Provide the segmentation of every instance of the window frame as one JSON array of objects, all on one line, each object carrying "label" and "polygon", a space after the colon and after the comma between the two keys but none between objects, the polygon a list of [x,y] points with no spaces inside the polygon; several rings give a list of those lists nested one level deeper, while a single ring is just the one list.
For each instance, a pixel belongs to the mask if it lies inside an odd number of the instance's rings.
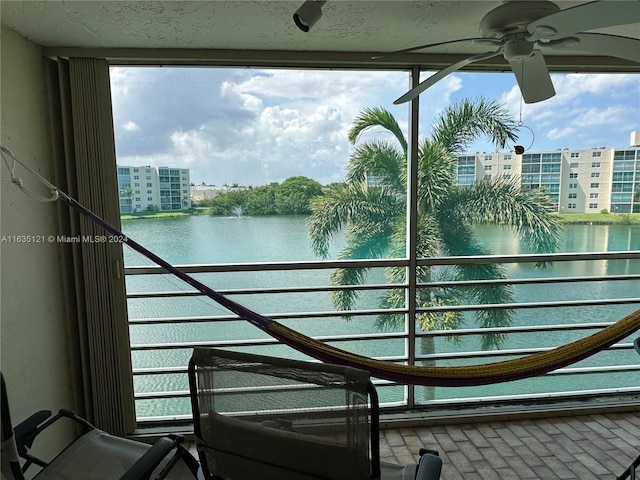
[{"label": "window frame", "polygon": [[[244,55],[239,52],[204,52],[201,58],[191,52],[148,52],[151,58],[139,58],[133,55],[127,58],[115,52],[101,56],[111,66],[126,65],[147,65],[188,66],[201,65],[205,66],[244,67],[250,65],[255,68],[266,67],[345,69],[395,70],[409,72],[413,86],[419,84],[421,71],[428,69],[414,65],[408,68],[405,64],[396,64],[388,63],[384,68],[372,61],[368,55],[351,55],[331,54],[333,61],[322,60],[325,55],[305,52],[276,52],[261,59],[265,52]],[[408,104],[409,129],[408,144],[410,170],[416,167],[417,161],[419,103],[417,99]],[[108,412],[127,424],[125,434],[135,433],[136,427],[132,395],[130,396],[131,408],[130,413],[114,411]],[[415,215],[417,206],[415,185],[411,188],[412,182],[408,182],[408,201],[407,216]],[[64,49],[65,55],[72,58],[87,57],[89,53],[82,49]],[[45,48],[43,54],[52,58],[63,57],[57,49]],[[84,385],[85,390],[90,389],[89,401],[95,401],[100,393],[90,385]],[[415,266],[415,248],[408,248],[410,260]],[[120,387],[128,388],[124,379],[115,391],[121,396],[122,391]],[[411,293],[411,279],[409,285],[409,298],[416,298]],[[117,199],[117,189],[110,194]],[[412,241],[413,237],[409,234],[407,245]],[[576,204],[569,204],[569,208],[576,208]],[[124,274],[120,280],[124,284]],[[334,58],[341,58],[343,63]],[[103,190],[109,187],[102,185]],[[93,51],[91,55],[99,55]],[[408,322],[410,326],[416,322]],[[129,414],[133,414],[133,422]],[[113,129],[113,124],[107,128]],[[408,396],[413,399],[413,393]],[[130,371],[126,372],[130,378]],[[354,59],[349,62],[347,58]]]}]

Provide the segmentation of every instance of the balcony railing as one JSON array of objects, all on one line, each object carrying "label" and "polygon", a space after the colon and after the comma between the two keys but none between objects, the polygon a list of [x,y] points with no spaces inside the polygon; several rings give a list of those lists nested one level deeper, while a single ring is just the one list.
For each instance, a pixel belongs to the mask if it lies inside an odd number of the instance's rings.
[{"label": "balcony railing", "polygon": [[[368,356],[411,365],[463,365],[493,362],[548,350],[589,335],[637,309],[640,304],[640,251],[577,254],[458,257],[418,259],[418,267],[432,266],[433,278],[444,277],[445,281],[386,283],[383,270],[388,267],[410,267],[406,259],[194,265],[179,266],[182,270],[250,308],[317,339]],[[155,266],[126,268],[134,385],[137,419],[142,422],[190,419],[186,366],[193,347],[203,345],[298,358],[306,358],[229,312]],[[428,387],[397,385],[384,380],[375,380],[384,409],[415,409],[476,403],[640,392],[640,368],[631,337],[587,359],[541,377],[482,387]],[[490,285],[506,285],[512,289],[514,302],[506,304],[463,304],[423,307],[407,302],[404,308],[392,309],[379,307],[380,294],[401,289],[409,300],[417,297],[407,292],[438,288],[456,289],[481,288]],[[466,263],[503,264],[508,278],[467,281],[446,281],[446,269]],[[455,312],[462,312],[463,322],[454,329],[422,330],[417,323],[397,320],[428,312]],[[368,269],[370,282],[356,286],[333,286],[328,277],[335,268],[364,268]],[[512,324],[489,328],[474,324],[475,311],[510,310],[513,314]],[[349,288],[359,293],[354,310],[336,311],[331,302],[331,292]],[[502,340],[498,348],[482,350],[480,340],[486,334],[499,335]]]}]

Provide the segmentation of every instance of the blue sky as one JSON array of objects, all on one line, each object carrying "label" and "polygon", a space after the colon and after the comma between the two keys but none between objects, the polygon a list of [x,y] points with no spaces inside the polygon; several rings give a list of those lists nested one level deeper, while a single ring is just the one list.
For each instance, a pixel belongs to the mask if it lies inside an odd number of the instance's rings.
[{"label": "blue sky", "polygon": [[[258,185],[282,181],[291,176],[302,175],[313,178],[324,184],[342,180],[352,146],[348,142],[347,133],[354,118],[365,107],[382,107],[391,111],[407,132],[407,106],[394,106],[392,102],[408,89],[408,75],[403,72],[266,70],[255,69],[114,67],[111,72],[115,133],[118,163],[124,165],[172,166],[190,169],[193,183]],[[631,130],[640,130],[640,74],[553,74],[552,79],[558,94],[545,102],[521,106],[520,95],[513,74],[457,73],[447,77],[421,95],[420,135],[428,136],[434,119],[451,103],[466,98],[485,97],[499,102],[518,120],[522,111],[523,128],[519,143],[533,151],[564,148],[623,147],[628,145]],[[481,139],[468,147],[467,151],[494,151],[495,147]],[[373,131],[366,137],[392,141],[391,137],[380,131]]]}]

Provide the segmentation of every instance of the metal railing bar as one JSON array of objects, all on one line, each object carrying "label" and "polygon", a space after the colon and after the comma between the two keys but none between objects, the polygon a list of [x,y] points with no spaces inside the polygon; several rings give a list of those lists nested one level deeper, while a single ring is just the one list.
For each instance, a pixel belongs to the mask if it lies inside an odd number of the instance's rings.
[{"label": "metal railing bar", "polygon": [[[390,266],[408,266],[408,259],[366,259],[364,260],[348,260],[314,261],[268,262],[238,263],[210,264],[193,264],[175,265],[175,267],[188,274],[201,273],[218,273],[241,272],[270,271],[295,270],[315,270],[345,268],[382,268]],[[125,275],[147,275],[168,274],[163,268],[158,266],[130,266],[125,268]]]},{"label": "metal railing bar", "polygon": [[[539,347],[535,348],[530,348],[477,351],[459,352],[448,352],[425,354],[418,354],[415,361],[457,360],[462,359],[488,358],[509,356],[520,357],[533,354],[540,353],[552,350],[558,347]],[[623,350],[633,348],[628,344],[616,344],[609,347],[607,350]]]},{"label": "metal railing bar", "polygon": [[[291,287],[269,288],[239,289],[219,289],[218,292],[226,296],[237,295],[299,293],[316,293],[348,290],[369,291],[400,289],[408,288],[406,284],[372,284],[370,285],[351,285],[329,286]],[[128,299],[150,298],[167,297],[201,297],[206,295],[196,290],[185,290],[183,291],[140,292],[126,294]]]},{"label": "metal railing bar", "polygon": [[458,305],[437,306],[429,307],[421,307],[416,310],[419,312],[457,311],[495,310],[498,309],[507,309],[511,310],[522,309],[549,308],[590,306],[620,305],[629,304],[640,304],[640,296],[633,298],[605,299],[592,300],[588,299],[580,300],[542,302],[527,302],[506,304]]},{"label": "metal railing bar", "polygon": [[621,387],[617,388],[600,389],[582,390],[578,390],[563,392],[529,393],[515,395],[493,396],[479,398],[462,398],[429,400],[417,402],[417,405],[424,407],[441,405],[445,405],[478,403],[482,404],[498,402],[498,401],[543,399],[566,398],[574,397],[581,398],[598,395],[613,394],[640,393],[640,387]]},{"label": "metal railing bar", "polygon": [[636,371],[640,371],[640,364],[636,365],[617,365],[593,367],[580,367],[559,369],[545,374],[551,376],[558,375],[572,375],[593,374],[614,372]]},{"label": "metal railing bar", "polygon": [[442,265],[486,264],[497,263],[546,263],[576,261],[613,260],[617,260],[640,259],[640,251],[621,251],[619,252],[600,252],[578,253],[535,254],[517,255],[504,255],[470,256],[438,257],[422,258],[418,259],[419,266]]},{"label": "metal railing bar", "polygon": [[[606,328],[616,322],[598,322],[595,323],[561,324],[539,325],[499,327],[483,327],[449,330],[438,330],[420,331],[416,333],[416,338],[427,337],[446,337],[450,336],[479,335],[495,333],[505,334],[512,333],[528,333],[557,331],[588,330]],[[245,322],[242,318],[231,315],[229,316],[195,317],[166,317],[148,318],[130,319],[130,325],[136,325],[174,324],[187,323],[204,323],[227,322]],[[387,332],[387,334],[394,333],[402,336],[402,332]]]},{"label": "metal railing bar", "polygon": [[640,274],[630,274],[628,275],[594,276],[558,277],[513,278],[498,279],[478,280],[426,282],[417,284],[421,288],[431,288],[444,287],[465,286],[498,285],[520,285],[554,283],[582,283],[606,281],[623,281],[636,280],[640,279]]},{"label": "metal railing bar", "polygon": [[[640,279],[640,273],[630,275],[598,276],[564,277],[547,277],[508,279],[449,281],[418,283],[416,287],[427,289],[432,288],[492,285],[522,285],[568,283],[580,283],[612,281],[628,281]],[[296,293],[319,293],[349,290],[368,291],[407,289],[408,283],[398,284],[345,285],[325,286],[293,287],[238,289],[224,289],[216,290],[220,293],[228,296],[239,295],[283,294]],[[180,290],[176,291],[144,292],[127,293],[127,299],[178,297],[201,297],[206,296],[197,290]]]},{"label": "metal railing bar", "polygon": [[[260,262],[248,263],[202,264],[192,264],[177,265],[175,266],[186,273],[215,273],[261,271],[296,270],[308,270],[346,268],[372,268],[394,266],[406,267],[410,263],[407,258],[392,259],[337,260],[323,261]],[[494,263],[542,263],[576,261],[640,259],[640,251],[620,251],[613,252],[562,253],[546,254],[500,255],[437,257],[421,258],[417,259],[419,266],[438,265],[459,265],[471,263],[485,264]],[[144,275],[154,275],[166,273],[160,266],[130,266],[125,268],[125,274]]]},{"label": "metal railing bar", "polygon": [[[136,368],[132,369],[133,377],[139,377],[153,375],[185,375],[187,372],[187,365],[178,367],[154,367]],[[640,370],[640,364],[636,365],[625,365],[593,367],[571,367],[558,370],[555,372],[569,372],[582,373],[613,371]],[[444,354],[436,354],[432,355],[423,355],[415,359],[418,361],[425,359],[430,360],[452,359],[452,356],[445,357]],[[374,383],[378,386],[387,386],[402,385],[395,382],[385,380],[376,379]],[[633,344],[623,344],[619,345],[614,345],[613,349],[620,350],[633,349]],[[388,361],[399,363],[407,360],[401,357],[383,357]],[[467,358],[461,354],[457,354],[455,358]]]},{"label": "metal railing bar", "polygon": [[[157,350],[192,349],[198,347],[226,348],[233,347],[248,347],[253,346],[276,345],[280,343],[275,339],[267,338],[261,339],[239,340],[219,340],[196,342],[178,342],[138,344],[131,344],[130,349],[134,351]],[[407,340],[407,333],[391,333],[384,336],[373,334],[364,334],[360,335],[315,337],[314,338],[322,341],[336,343],[352,341],[379,341],[396,339]],[[406,355],[402,357],[375,357],[382,359],[398,359],[402,361],[406,361]]]},{"label": "metal railing bar", "polygon": [[243,340],[228,340],[192,342],[168,343],[130,344],[130,350],[135,351],[164,350],[181,350],[179,349],[191,350],[197,347],[211,347],[215,348],[242,347],[273,345],[278,345],[278,340],[270,338]]},{"label": "metal railing bar", "polygon": [[156,367],[134,368],[132,370],[132,374],[135,376],[158,375],[169,374],[187,374],[187,366],[163,367]]},{"label": "metal railing bar", "polygon": [[[389,309],[385,310],[379,309],[373,309],[369,310],[330,311],[320,312],[302,312],[280,313],[268,313],[263,315],[274,320],[291,319],[314,318],[343,317],[391,315],[402,315],[406,313],[406,309]],[[230,315],[226,316],[180,317],[131,318],[129,320],[129,324],[154,324],[202,322],[231,321],[243,320],[241,317]]]},{"label": "metal railing bar", "polygon": [[599,322],[597,323],[556,324],[542,325],[516,326],[502,327],[484,327],[450,330],[436,330],[422,331],[416,334],[417,337],[442,336],[461,335],[474,335],[492,333],[527,333],[553,331],[567,331],[574,330],[597,329],[606,328],[616,322]]},{"label": "metal railing bar", "polygon": [[178,391],[156,392],[139,392],[134,394],[134,400],[139,400],[162,399],[169,399],[190,397],[190,393],[187,389],[183,391]]}]

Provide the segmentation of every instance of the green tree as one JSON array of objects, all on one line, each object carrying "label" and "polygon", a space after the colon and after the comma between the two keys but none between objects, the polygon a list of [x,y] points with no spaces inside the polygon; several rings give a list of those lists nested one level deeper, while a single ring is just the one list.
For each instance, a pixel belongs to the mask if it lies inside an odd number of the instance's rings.
[{"label": "green tree", "polygon": [[[472,224],[504,225],[515,229],[531,252],[551,252],[557,248],[560,225],[556,217],[550,214],[551,200],[540,190],[523,190],[515,182],[502,179],[483,181],[464,189],[456,185],[456,154],[463,153],[470,142],[481,135],[488,137],[498,148],[515,139],[516,124],[497,103],[482,99],[462,101],[446,109],[434,123],[431,137],[420,141],[418,171],[417,256],[423,257],[491,254],[474,235]],[[344,228],[347,242],[340,255],[341,259],[392,257],[401,258],[406,256],[407,142],[396,119],[384,108],[371,108],[360,113],[349,132],[350,142],[356,145],[361,134],[373,127],[382,127],[392,134],[394,142],[374,140],[358,144],[350,157],[345,184],[335,184],[313,202],[309,225],[310,240],[315,254],[326,258],[330,239]],[[492,284],[459,288],[419,288],[416,300],[419,307],[460,304],[464,302],[484,304],[510,303],[513,293],[507,285]],[[456,280],[501,279],[507,275],[500,265],[466,264],[438,270],[434,267],[418,267],[418,283],[442,278]],[[461,312],[421,313],[416,320],[421,329],[455,329],[463,324]],[[474,319],[482,327],[509,326],[512,320],[511,310],[490,310],[476,312]],[[368,269],[336,269],[330,278],[334,285],[356,285],[364,283]],[[346,289],[334,292],[332,299],[336,309],[348,310],[354,307],[358,290]],[[381,298],[381,306],[403,308],[406,302],[404,288],[390,291]],[[483,349],[498,348],[504,341],[503,335],[485,334],[481,339]],[[405,320],[403,315],[386,315],[377,319],[380,328],[396,325]],[[405,282],[405,268],[388,268],[385,274],[390,282]],[[433,337],[424,337],[423,351],[434,351]]]},{"label": "green tree", "polygon": [[246,204],[249,192],[245,190],[241,190],[237,191],[232,191],[221,193],[210,199],[204,200],[200,203],[209,207],[209,214],[217,216],[221,215],[223,216],[232,215],[234,207],[239,207],[244,209]]},{"label": "green tree", "polygon": [[248,215],[272,215],[276,213],[275,206],[277,196],[278,184],[276,183],[260,186],[252,189],[247,198],[245,206]]},{"label": "green tree", "polygon": [[323,195],[322,187],[320,183],[312,179],[302,176],[297,176],[286,179],[283,183],[279,185],[277,192],[275,208],[278,214],[309,214],[311,211],[311,202],[313,198]]}]

